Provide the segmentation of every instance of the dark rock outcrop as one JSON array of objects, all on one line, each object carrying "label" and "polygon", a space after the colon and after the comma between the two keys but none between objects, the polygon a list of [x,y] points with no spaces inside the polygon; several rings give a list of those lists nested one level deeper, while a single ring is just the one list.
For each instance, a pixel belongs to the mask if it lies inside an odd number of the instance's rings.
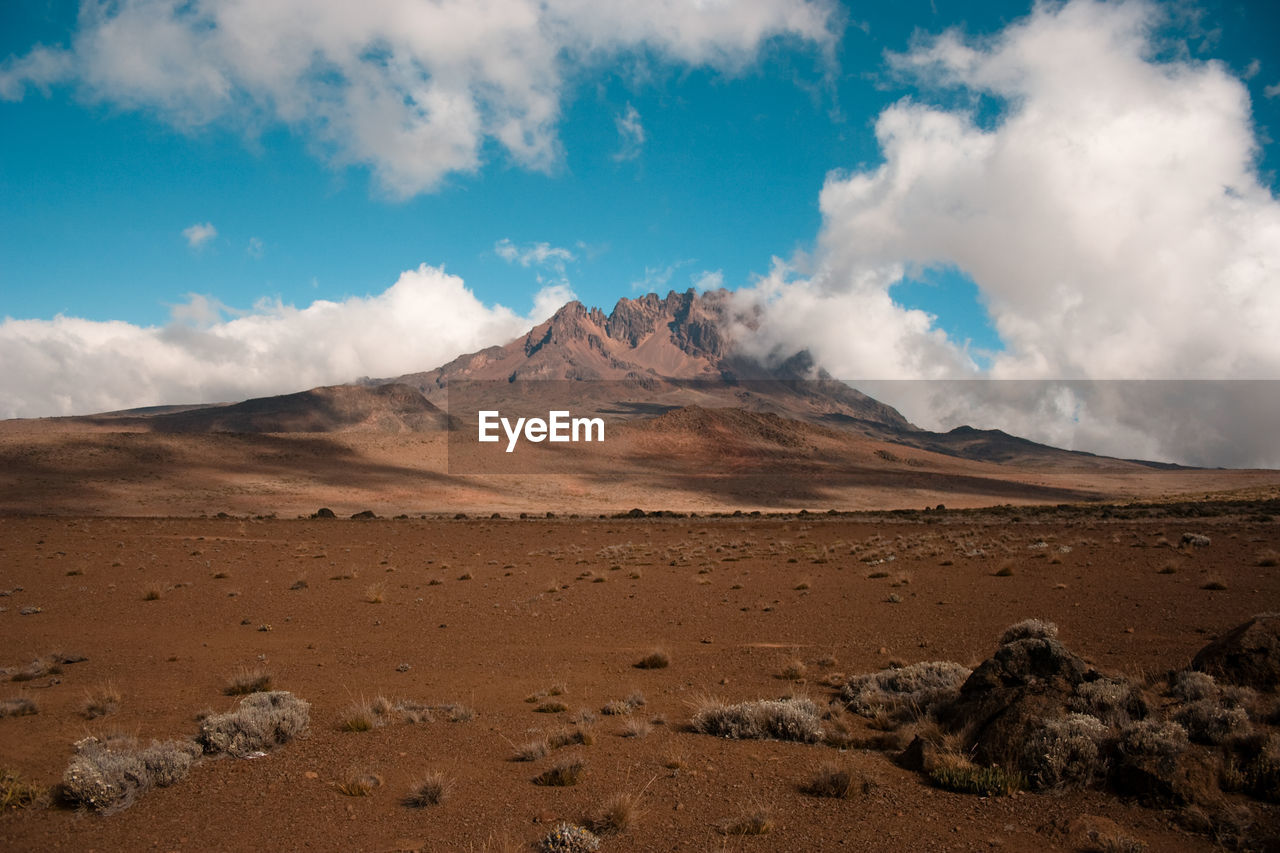
[{"label": "dark rock outcrop", "polygon": [[1207,645],[1196,654],[1191,664],[1192,669],[1208,673],[1221,682],[1262,690],[1274,691],[1280,684],[1280,613],[1263,613],[1232,629],[1223,636]]}]

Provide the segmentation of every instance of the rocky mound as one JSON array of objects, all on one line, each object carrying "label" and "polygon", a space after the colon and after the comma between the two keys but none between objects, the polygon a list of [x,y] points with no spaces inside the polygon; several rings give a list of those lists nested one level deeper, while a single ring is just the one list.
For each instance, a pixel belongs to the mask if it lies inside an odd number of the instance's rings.
[{"label": "rocky mound", "polygon": [[1210,674],[1219,681],[1260,690],[1275,690],[1280,684],[1280,613],[1267,613],[1259,615],[1236,627],[1201,650],[1192,660],[1192,669]]}]

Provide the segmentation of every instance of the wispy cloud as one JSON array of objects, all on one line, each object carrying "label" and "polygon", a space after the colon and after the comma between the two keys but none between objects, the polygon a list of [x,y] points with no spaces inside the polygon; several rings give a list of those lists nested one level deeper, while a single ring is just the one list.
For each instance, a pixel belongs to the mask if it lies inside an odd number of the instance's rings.
[{"label": "wispy cloud", "polygon": [[262,258],[265,253],[265,247],[261,238],[257,237],[250,237],[246,247],[246,254],[256,259]]},{"label": "wispy cloud", "polygon": [[737,72],[755,61],[768,41],[783,36],[811,44],[824,58],[832,55],[840,19],[838,5],[828,0],[759,0],[733,5],[662,0],[645,3],[606,3],[577,0],[442,0],[433,3],[349,2],[342,0],[256,0],[249,2],[122,0],[109,4],[85,3],[70,49],[35,47],[0,64],[0,98],[21,99],[28,88],[74,83],[87,100],[154,112],[183,129],[222,123],[256,132],[265,124],[280,122],[309,137],[339,165],[366,165],[390,195],[405,197],[432,190],[449,174],[473,172],[482,167],[482,150],[491,143],[522,167],[546,171],[561,157],[557,131],[565,87],[584,70],[625,56],[641,55],[656,63]]},{"label": "wispy cloud", "polygon": [[643,148],[646,138],[646,133],[639,113],[632,104],[628,103],[624,112],[614,118],[620,140],[620,149],[612,155],[615,161],[628,161],[638,158]]},{"label": "wispy cloud", "polygon": [[568,249],[552,246],[546,242],[529,243],[519,247],[508,238],[503,238],[495,243],[494,250],[498,256],[510,263],[516,263],[525,268],[536,267],[544,267],[563,272],[566,263],[576,260],[576,256]]},{"label": "wispy cloud", "polygon": [[703,271],[691,277],[691,281],[692,285],[697,291],[702,292],[720,289],[724,287],[724,278],[722,270],[715,270],[713,271]]},{"label": "wispy cloud", "polygon": [[680,269],[696,263],[694,259],[683,259],[665,266],[644,267],[644,277],[631,283],[631,289],[638,292],[649,293],[649,292],[660,293],[669,287],[673,275]]},{"label": "wispy cloud", "polygon": [[217,230],[213,224],[208,222],[194,224],[182,230],[182,234],[191,249],[200,249],[217,236]]}]

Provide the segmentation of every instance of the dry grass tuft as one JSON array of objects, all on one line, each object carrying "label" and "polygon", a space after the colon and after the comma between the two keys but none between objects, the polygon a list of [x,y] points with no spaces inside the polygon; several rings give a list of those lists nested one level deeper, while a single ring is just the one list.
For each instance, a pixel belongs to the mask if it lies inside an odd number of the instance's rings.
[{"label": "dry grass tuft", "polygon": [[349,732],[366,732],[372,730],[378,722],[372,707],[368,702],[358,702],[349,707],[341,716],[337,725],[338,731]]},{"label": "dry grass tuft", "polygon": [[1226,590],[1228,587],[1224,580],[1218,577],[1212,577],[1199,587],[1203,590],[1216,591]]},{"label": "dry grass tuft", "polygon": [[929,777],[940,787],[954,792],[975,794],[979,796],[1010,795],[1024,787],[1025,781],[1021,774],[998,766],[980,767],[969,761],[965,756],[953,753],[944,753],[939,755]]},{"label": "dry grass tuft", "polygon": [[439,805],[447,799],[451,788],[451,782],[441,773],[437,771],[428,774],[412,786],[409,791],[402,799],[402,804],[411,808],[424,808]]},{"label": "dry grass tuft", "polygon": [[534,710],[539,713],[560,713],[568,710],[568,706],[563,702],[556,700],[551,700],[539,704]]},{"label": "dry grass tuft", "polygon": [[1256,567],[1275,567],[1280,566],[1280,552],[1273,550],[1267,550],[1260,553],[1257,557],[1255,563]]},{"label": "dry grass tuft", "polygon": [[14,771],[5,769],[0,771],[0,814],[12,810],[17,810],[31,807],[46,801],[49,792],[43,787],[25,781]]},{"label": "dry grass tuft", "polygon": [[383,784],[382,777],[375,773],[353,773],[345,779],[334,783],[335,789],[344,796],[357,797],[364,797],[371,796],[373,792]]},{"label": "dry grass tuft", "polygon": [[812,796],[842,799],[847,799],[860,790],[865,793],[871,786],[867,780],[856,780],[852,772],[837,764],[829,763],[822,766],[809,781],[800,786],[801,791]]},{"label": "dry grass tuft", "polygon": [[629,718],[624,723],[620,735],[625,738],[632,738],[641,739],[648,736],[652,729],[651,725],[646,721],[634,718]]},{"label": "dry grass tuft", "polygon": [[522,762],[530,762],[538,760],[544,757],[548,754],[550,747],[546,739],[530,741],[524,744],[516,746],[512,759],[513,761]]},{"label": "dry grass tuft", "polygon": [[564,787],[576,785],[585,769],[585,761],[575,757],[558,762],[533,778],[533,784],[542,786],[555,787]]},{"label": "dry grass tuft", "polygon": [[717,825],[717,830],[722,834],[728,836],[752,836],[765,835],[772,831],[775,825],[771,812],[765,808],[755,808],[737,817],[724,820]]},{"label": "dry grass tuft", "polygon": [[596,814],[584,822],[588,829],[598,834],[617,834],[625,831],[633,825],[640,813],[638,796],[630,793],[619,792],[608,799]]},{"label": "dry grass tuft", "polygon": [[663,669],[668,667],[670,662],[668,654],[664,650],[655,649],[634,664],[634,668],[645,669]]},{"label": "dry grass tuft", "polygon": [[146,587],[143,592],[142,599],[145,601],[154,601],[162,598],[163,590],[161,586],[152,584]]},{"label": "dry grass tuft", "polygon": [[595,743],[595,733],[589,728],[579,728],[577,729],[565,729],[550,735],[547,739],[547,744],[550,749],[557,749],[573,745],[580,745],[589,746]]},{"label": "dry grass tuft", "polygon": [[271,690],[273,680],[273,675],[270,671],[260,667],[242,667],[229,679],[223,689],[224,695],[233,696],[247,695]]},{"label": "dry grass tuft", "polygon": [[795,681],[800,681],[804,680],[807,670],[806,666],[800,659],[793,659],[784,666],[779,673],[779,677],[786,680]]},{"label": "dry grass tuft", "polygon": [[121,694],[114,684],[109,682],[94,690],[87,692],[81,707],[82,714],[88,719],[94,719],[115,713],[118,709],[122,700]]},{"label": "dry grass tuft", "polygon": [[365,599],[368,603],[375,604],[384,603],[387,589],[384,583],[378,582],[368,586],[365,591]]}]

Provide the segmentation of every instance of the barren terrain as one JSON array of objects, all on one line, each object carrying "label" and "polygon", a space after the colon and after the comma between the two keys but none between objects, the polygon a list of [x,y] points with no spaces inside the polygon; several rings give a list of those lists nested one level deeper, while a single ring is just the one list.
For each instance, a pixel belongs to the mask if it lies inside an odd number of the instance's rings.
[{"label": "barren terrain", "polygon": [[[328,520],[71,517],[0,517],[0,648],[10,675],[47,654],[87,658],[27,680],[0,684],[0,699],[30,698],[39,713],[0,719],[0,763],[40,787],[58,784],[79,739],[115,731],[146,741],[194,735],[197,714],[236,707],[222,689],[240,667],[265,668],[275,687],[310,702],[310,734],[254,759],[206,758],[173,786],[145,791],[129,809],[105,817],[51,805],[0,815],[0,847],[11,850],[240,849],[502,850],[542,839],[558,821],[590,818],[618,791],[635,795],[635,814],[625,831],[605,835],[601,850],[1079,850],[1081,815],[1110,819],[1114,830],[1159,851],[1215,849],[1215,840],[1178,810],[1148,808],[1097,789],[987,797],[948,792],[896,764],[884,740],[909,740],[911,726],[888,734],[832,703],[845,676],[918,661],[951,660],[973,666],[994,652],[1002,629],[1029,616],[1054,621],[1061,641],[1101,670],[1135,678],[1155,705],[1164,704],[1162,675],[1182,668],[1211,638],[1280,601],[1280,573],[1263,558],[1280,547],[1273,505],[1226,507],[1226,515],[1188,518],[1187,509],[934,512],[903,519],[815,515],[776,517]],[[698,702],[773,699],[805,694],[830,714],[823,729],[845,733],[841,744],[723,739],[689,730]],[[1231,793],[1237,829],[1256,846],[1280,840],[1278,806]],[[367,731],[340,731],[352,708],[380,697],[426,706],[417,723],[390,715]],[[828,761],[850,770],[859,785],[848,799],[820,798],[799,790]],[[430,770],[442,772],[451,786],[444,803],[417,810],[400,803],[412,783]],[[591,743],[565,746],[531,762],[513,761],[518,746],[557,732],[585,730]],[[574,754],[586,763],[578,785],[535,786],[534,775]],[[770,832],[752,837],[721,834],[741,815],[767,814]],[[118,692],[115,713],[87,720],[86,696]],[[381,780],[368,796],[345,796],[334,787],[364,773]],[[666,668],[640,670],[633,665],[657,648],[670,658]],[[627,714],[603,715],[606,704],[635,696]],[[1182,545],[1186,531],[1210,538],[1206,546]]]}]

